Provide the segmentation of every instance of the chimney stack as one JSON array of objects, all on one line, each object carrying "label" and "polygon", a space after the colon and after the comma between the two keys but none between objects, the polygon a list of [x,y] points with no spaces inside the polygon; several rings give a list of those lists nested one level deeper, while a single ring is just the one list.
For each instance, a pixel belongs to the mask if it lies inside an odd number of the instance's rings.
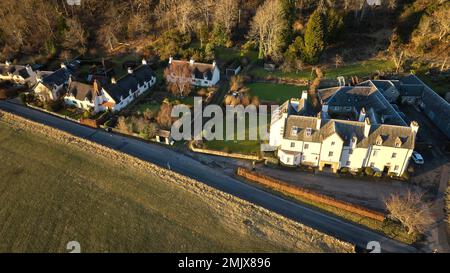
[{"label": "chimney stack", "polygon": [[364,136],[367,137],[369,136],[371,125],[370,120],[367,116],[364,120]]},{"label": "chimney stack", "polygon": [[366,117],[366,112],[364,107],[362,107],[360,112],[358,121],[360,122],[364,122]]},{"label": "chimney stack", "polygon": [[111,83],[114,84],[116,84],[117,83],[115,78],[113,76],[111,79]]},{"label": "chimney stack", "polygon": [[301,99],[307,100],[308,96],[308,91],[307,90],[303,90],[301,95]]},{"label": "chimney stack", "polygon": [[147,65],[147,62],[145,58],[143,58],[142,61],[142,65]]},{"label": "chimney stack", "polygon": [[173,60],[173,57],[171,55],[169,58],[169,64],[171,64]]},{"label": "chimney stack", "polygon": [[62,69],[66,69],[67,68],[65,64],[62,62],[60,66]]},{"label": "chimney stack", "polygon": [[321,114],[323,113],[319,112],[317,115],[316,124],[316,130],[320,130],[321,126]]},{"label": "chimney stack", "polygon": [[128,67],[127,72],[128,70],[128,74],[133,74],[133,69],[130,67]]},{"label": "chimney stack", "polygon": [[417,121],[412,121],[410,125],[411,129],[413,133],[417,134],[419,127],[419,125]]},{"label": "chimney stack", "polygon": [[8,60],[6,60],[5,65],[8,66],[11,64]]},{"label": "chimney stack", "polygon": [[190,65],[194,65],[195,61],[195,60],[191,58],[190,61]]}]

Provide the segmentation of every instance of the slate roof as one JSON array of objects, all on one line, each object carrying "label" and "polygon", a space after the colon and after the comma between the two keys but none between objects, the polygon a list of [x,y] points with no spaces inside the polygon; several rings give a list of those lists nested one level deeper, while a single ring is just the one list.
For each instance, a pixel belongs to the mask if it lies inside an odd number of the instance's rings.
[{"label": "slate roof", "polygon": [[213,72],[215,68],[216,67],[212,64],[200,63],[195,62],[191,65],[190,61],[178,60],[172,60],[170,66],[184,65],[188,64],[192,70],[192,73],[196,79],[200,79],[202,80],[206,78],[208,80],[212,80]]},{"label": "slate roof", "polygon": [[374,86],[345,86],[341,87],[324,89],[318,92],[323,104],[329,105],[328,111],[337,113],[345,111],[355,111],[359,113],[363,107],[372,114],[370,118],[372,123],[386,123],[396,125],[407,126],[407,125],[379,90]]},{"label": "slate roof", "polygon": [[26,68],[26,66],[20,65],[12,65],[12,64],[8,66],[4,64],[0,64],[0,74],[6,76],[8,75],[8,73],[21,76],[22,78],[27,79],[30,77],[30,76]]},{"label": "slate roof", "polygon": [[398,136],[402,142],[401,148],[413,149],[415,142],[415,135],[410,127],[402,126],[396,126],[384,124],[380,125],[372,125],[371,130],[369,136],[366,140],[369,145],[377,145],[376,140],[378,136],[381,136],[383,140],[382,146],[396,147],[395,141]]},{"label": "slate roof", "polygon": [[89,102],[90,100],[92,103],[93,95],[93,86],[88,84],[83,83],[76,81],[71,81],[68,87],[68,93],[70,94],[78,100],[82,101],[86,99],[87,98]]},{"label": "slate roof", "polygon": [[[286,119],[286,123],[284,131],[284,139],[303,141],[314,142],[320,142],[321,140],[320,130],[316,130],[317,118],[313,117],[307,117],[303,116],[291,115]],[[307,128],[311,128],[311,135],[307,135]],[[292,134],[292,130],[297,128],[297,134]]]},{"label": "slate roof", "polygon": [[58,85],[58,86],[62,85],[68,81],[71,74],[70,70],[66,68],[61,68],[46,76],[42,79],[43,84],[51,88],[54,86],[52,85]]},{"label": "slate roof", "polygon": [[133,93],[137,88],[138,84],[143,85],[145,81],[150,81],[152,77],[156,77],[149,65],[142,65],[135,69],[132,74],[128,74],[120,79],[114,84],[109,83],[103,87],[108,93],[116,102],[116,103],[120,103],[121,96],[123,99],[129,96],[130,89]]}]

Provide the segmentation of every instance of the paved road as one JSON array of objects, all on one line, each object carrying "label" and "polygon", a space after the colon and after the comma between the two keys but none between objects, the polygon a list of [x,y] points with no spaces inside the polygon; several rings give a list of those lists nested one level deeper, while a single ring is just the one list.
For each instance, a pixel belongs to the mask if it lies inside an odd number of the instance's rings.
[{"label": "paved road", "polygon": [[85,138],[100,144],[120,151],[166,168],[169,164],[172,170],[195,179],[215,188],[251,202],[325,233],[354,244],[364,249],[369,241],[379,241],[383,252],[417,252],[415,248],[387,238],[360,226],[347,222],[269,193],[226,175],[191,158],[159,145],[153,145],[129,138],[82,126],[78,124],[25,107],[0,100],[0,109],[49,126],[65,131],[77,136]]}]

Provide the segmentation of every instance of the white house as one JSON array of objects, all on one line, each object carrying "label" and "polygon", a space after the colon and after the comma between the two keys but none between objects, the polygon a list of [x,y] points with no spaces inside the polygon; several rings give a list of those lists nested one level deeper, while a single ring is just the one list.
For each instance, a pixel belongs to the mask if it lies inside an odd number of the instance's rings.
[{"label": "white house", "polygon": [[408,127],[401,118],[393,113],[394,110],[387,100],[380,99],[380,91],[371,87],[338,87],[338,88],[319,90],[319,95],[322,105],[322,111],[316,113],[308,105],[306,92],[302,93],[302,99],[292,99],[279,107],[272,117],[269,143],[277,153],[279,159],[282,164],[290,166],[306,165],[316,167],[320,170],[328,168],[335,172],[344,167],[354,171],[366,167],[370,167],[377,171],[394,174],[399,176],[403,174],[407,168],[414,148],[415,140],[419,125],[414,121]]},{"label": "white house", "polygon": [[33,89],[34,93],[43,101],[54,101],[59,99],[65,92],[65,86],[68,82],[70,78],[72,71],[63,64],[61,64],[61,68],[53,72],[42,72],[38,71],[36,75],[36,84]]},{"label": "white house", "polygon": [[[169,59],[169,71],[174,71],[175,66],[180,66],[184,65],[190,68],[191,74],[191,78],[181,79],[185,81],[190,81],[194,86],[207,87],[211,87],[217,84],[220,80],[220,71],[215,61],[211,64],[201,63],[196,62],[192,59],[189,61],[175,60],[171,56]],[[168,82],[173,82],[177,80],[179,76],[172,72],[165,76]]]},{"label": "white house", "polygon": [[7,61],[6,60],[5,64],[0,64],[0,80],[12,81],[18,84],[26,85],[24,84],[33,85],[36,80],[36,74],[31,67],[32,66],[26,65],[27,66],[19,65],[14,65]]},{"label": "white house", "polygon": [[92,85],[75,81],[70,78],[64,98],[64,104],[87,110],[91,109],[95,112],[99,112],[107,110],[118,111],[122,109],[153,86],[156,82],[156,76],[144,59],[141,65],[134,70],[128,68],[128,74],[116,81],[113,77],[109,83],[105,82],[101,83],[95,79]]}]

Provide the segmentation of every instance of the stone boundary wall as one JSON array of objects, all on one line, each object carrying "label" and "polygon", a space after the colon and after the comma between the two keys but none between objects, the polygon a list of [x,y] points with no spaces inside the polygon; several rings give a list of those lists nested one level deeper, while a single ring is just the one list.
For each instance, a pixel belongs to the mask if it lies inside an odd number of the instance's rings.
[{"label": "stone boundary wall", "polygon": [[275,190],[292,194],[301,197],[305,198],[312,201],[317,202],[335,207],[341,209],[382,222],[385,218],[385,214],[378,212],[353,204],[336,199],[331,197],[316,193],[298,186],[292,185],[277,179],[272,178],[255,172],[249,171],[246,169],[239,167],[237,170],[237,175],[256,182],[269,187]]}]

